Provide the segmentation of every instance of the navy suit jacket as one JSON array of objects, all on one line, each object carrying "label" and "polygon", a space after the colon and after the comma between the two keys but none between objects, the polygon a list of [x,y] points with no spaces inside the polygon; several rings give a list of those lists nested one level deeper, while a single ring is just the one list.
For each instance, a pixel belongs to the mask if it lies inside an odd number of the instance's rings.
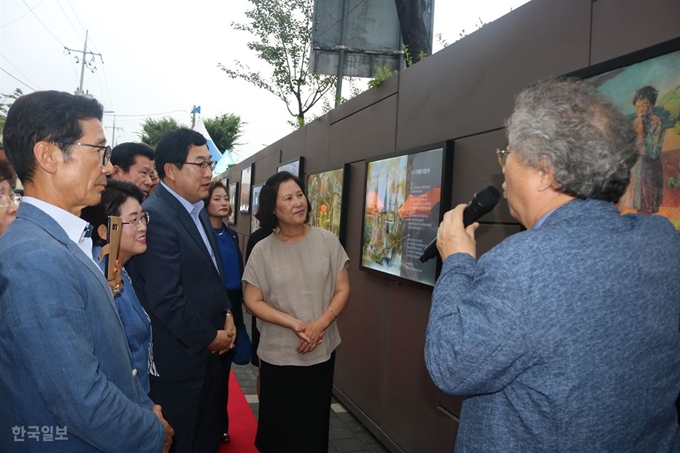
[{"label": "navy suit jacket", "polygon": [[[144,391],[134,371],[125,334],[108,285],[101,271],[88,256],[71,241],[61,226],[47,214],[33,205],[22,203],[17,212],[17,217],[0,239],[0,452],[50,451],[55,452],[160,452],[163,446],[165,431],[159,419],[150,410],[153,404]],[[68,440],[47,442],[34,440],[22,435],[24,441],[15,441],[12,428],[66,427]]]},{"label": "navy suit jacket", "polygon": [[222,265],[217,243],[207,214],[202,210],[199,217],[215,255],[218,267],[216,268],[192,218],[182,204],[160,184],[155,192],[143,204],[143,208],[150,213],[150,221],[147,231],[147,251],[131,260],[130,273],[138,298],[151,318],[154,344],[154,359],[159,377],[150,376],[151,381],[173,381],[200,378],[205,376],[210,355],[207,346],[214,340],[218,330],[224,328],[226,309],[231,308],[221,274]]}]

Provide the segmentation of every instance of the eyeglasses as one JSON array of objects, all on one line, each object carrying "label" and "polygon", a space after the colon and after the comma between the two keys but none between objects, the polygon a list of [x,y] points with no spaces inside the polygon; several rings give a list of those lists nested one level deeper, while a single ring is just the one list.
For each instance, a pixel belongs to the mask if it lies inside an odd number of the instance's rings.
[{"label": "eyeglasses", "polygon": [[60,141],[62,142],[55,142],[61,145],[71,145],[84,146],[88,147],[95,148],[99,151],[104,150],[104,157],[103,155],[102,165],[106,166],[110,159],[112,150],[111,146],[101,145],[96,145],[78,142]]},{"label": "eyeglasses", "polygon": [[12,201],[17,207],[20,203],[22,199],[21,195],[14,193],[9,194],[11,195],[0,194],[0,208],[7,208]]},{"label": "eyeglasses", "polygon": [[199,163],[193,162],[186,162],[185,160],[184,164],[187,164],[199,166],[201,171],[205,172],[209,167],[211,171],[216,167],[217,163],[216,161],[204,161]]},{"label": "eyeglasses", "polygon": [[132,221],[128,222],[122,222],[120,223],[124,225],[127,224],[133,225],[132,226],[135,230],[139,230],[139,227],[142,225],[147,226],[151,217],[147,211],[142,211],[140,217]]},{"label": "eyeglasses", "polygon": [[506,149],[497,149],[496,151],[498,162],[501,167],[505,167],[507,161],[508,155],[513,151]]}]

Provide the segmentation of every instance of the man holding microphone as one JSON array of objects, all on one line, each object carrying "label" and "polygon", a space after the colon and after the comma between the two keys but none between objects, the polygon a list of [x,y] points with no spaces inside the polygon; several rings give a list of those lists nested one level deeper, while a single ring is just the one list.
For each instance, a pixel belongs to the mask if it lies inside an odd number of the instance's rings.
[{"label": "man holding microphone", "polygon": [[550,80],[534,84],[520,94],[507,125],[509,148],[497,151],[505,179],[503,186],[511,214],[529,230],[511,236],[476,261],[475,224],[463,228],[464,204],[447,213],[438,231],[437,245],[444,263],[434,291],[425,347],[426,364],[435,384],[446,393],[470,397],[463,402],[456,448],[457,452],[680,452],[680,429],[675,404],[680,388],[680,235],[668,220],[660,216],[620,215],[615,204],[626,190],[637,155],[634,134],[627,119],[590,85],[579,80]]}]

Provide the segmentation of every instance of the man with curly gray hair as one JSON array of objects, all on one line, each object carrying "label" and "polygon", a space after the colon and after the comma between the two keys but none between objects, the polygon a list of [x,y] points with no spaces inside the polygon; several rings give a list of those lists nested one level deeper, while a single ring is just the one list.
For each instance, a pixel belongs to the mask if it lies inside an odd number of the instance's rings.
[{"label": "man with curly gray hair", "polygon": [[629,185],[630,171],[638,157],[631,124],[595,89],[581,80],[556,79],[536,83],[520,93],[508,125],[509,148],[497,152],[505,179],[503,187],[511,213],[528,230],[511,236],[476,261],[475,224],[465,228],[462,219],[464,204],[447,213],[439,229],[437,243],[444,263],[433,296],[425,350],[426,364],[435,384],[446,393],[467,396],[461,410],[456,452],[680,452],[680,431],[675,403],[680,390],[680,235],[664,217],[635,214],[621,215],[615,205]]}]

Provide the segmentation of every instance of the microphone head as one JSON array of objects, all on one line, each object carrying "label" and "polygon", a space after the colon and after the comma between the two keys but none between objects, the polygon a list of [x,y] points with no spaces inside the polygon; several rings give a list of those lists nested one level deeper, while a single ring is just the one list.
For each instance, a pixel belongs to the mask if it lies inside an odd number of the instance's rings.
[{"label": "microphone head", "polygon": [[478,204],[487,212],[493,210],[500,200],[501,196],[500,192],[493,186],[488,186],[480,191],[472,198],[476,199]]}]

